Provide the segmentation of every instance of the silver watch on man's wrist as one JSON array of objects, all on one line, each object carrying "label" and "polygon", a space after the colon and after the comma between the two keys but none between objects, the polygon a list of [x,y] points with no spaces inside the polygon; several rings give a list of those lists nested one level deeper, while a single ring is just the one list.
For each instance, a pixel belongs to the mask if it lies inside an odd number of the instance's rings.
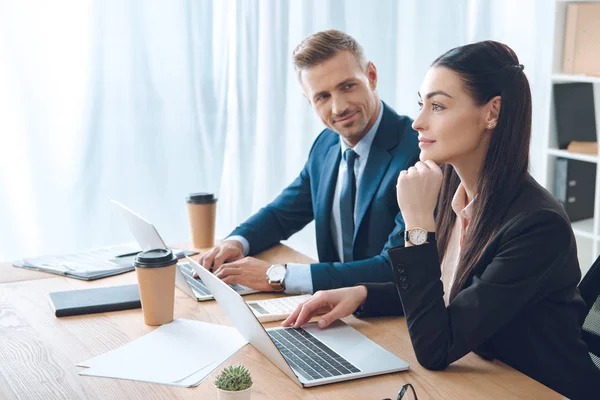
[{"label": "silver watch on man's wrist", "polygon": [[278,264],[274,264],[267,270],[266,275],[267,280],[272,289],[277,292],[281,292],[285,290],[285,277],[287,269],[287,265]]}]

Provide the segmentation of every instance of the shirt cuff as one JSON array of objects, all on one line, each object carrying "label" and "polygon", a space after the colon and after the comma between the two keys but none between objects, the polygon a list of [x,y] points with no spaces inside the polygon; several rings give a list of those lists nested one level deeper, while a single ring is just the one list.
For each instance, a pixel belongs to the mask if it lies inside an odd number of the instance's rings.
[{"label": "shirt cuff", "polygon": [[246,256],[249,254],[250,247],[249,243],[247,239],[241,236],[237,235],[233,235],[226,238],[225,240],[233,240],[237,241],[242,244],[243,248],[243,255]]},{"label": "shirt cuff", "polygon": [[313,289],[312,278],[310,265],[306,264],[300,264],[288,263],[287,265],[285,279],[286,294],[313,294]]}]

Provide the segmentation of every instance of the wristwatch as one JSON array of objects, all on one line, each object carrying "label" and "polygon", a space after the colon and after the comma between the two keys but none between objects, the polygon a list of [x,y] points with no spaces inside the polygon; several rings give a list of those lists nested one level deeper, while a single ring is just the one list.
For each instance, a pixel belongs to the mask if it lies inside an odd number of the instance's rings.
[{"label": "wristwatch", "polygon": [[428,232],[424,229],[419,227],[415,227],[404,232],[404,238],[405,242],[411,243],[413,245],[420,245],[432,242],[435,242],[435,232]]},{"label": "wristwatch", "polygon": [[285,290],[285,277],[287,269],[287,265],[278,264],[274,264],[267,270],[266,275],[267,280],[272,289],[277,292],[281,292]]}]

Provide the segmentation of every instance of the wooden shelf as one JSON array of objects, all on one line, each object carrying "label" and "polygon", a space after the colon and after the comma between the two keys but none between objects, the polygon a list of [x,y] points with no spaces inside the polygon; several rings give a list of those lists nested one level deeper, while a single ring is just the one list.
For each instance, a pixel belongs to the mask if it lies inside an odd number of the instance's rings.
[{"label": "wooden shelf", "polygon": [[558,74],[552,74],[552,83],[573,83],[577,82],[594,83],[600,83],[600,77],[583,75]]},{"label": "wooden shelf", "polygon": [[[594,110],[596,122],[596,137],[600,139],[600,76],[595,76],[579,74],[567,74],[563,73],[566,20],[567,9],[572,0],[552,0],[547,3],[554,3],[554,17],[553,32],[549,39],[552,43],[551,72],[549,83],[550,91],[546,105],[547,116],[548,120],[546,129],[545,146],[543,150],[546,156],[545,184],[546,188],[553,188],[555,184],[557,158],[562,158],[592,163],[597,172],[594,193],[597,204],[594,204],[594,217],[572,223],[572,229],[575,235],[580,265],[583,275],[600,253],[600,154],[591,154],[573,153],[563,149],[558,149],[558,138],[556,122],[556,113],[554,101],[554,89],[559,88],[561,84],[574,83],[586,83],[592,85],[594,96]],[[594,3],[600,3],[600,0],[595,0]],[[573,129],[577,129],[576,125]]]},{"label": "wooden shelf", "polygon": [[548,154],[553,156],[571,159],[583,161],[593,163],[598,163],[600,160],[600,156],[596,155],[577,153],[570,152],[566,150],[556,149],[548,149]]}]

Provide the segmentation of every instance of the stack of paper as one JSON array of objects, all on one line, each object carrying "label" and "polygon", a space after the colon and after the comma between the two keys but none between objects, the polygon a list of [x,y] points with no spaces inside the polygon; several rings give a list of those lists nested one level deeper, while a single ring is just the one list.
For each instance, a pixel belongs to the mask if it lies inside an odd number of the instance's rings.
[{"label": "stack of paper", "polygon": [[133,257],[118,259],[114,258],[118,255],[139,252],[139,247],[135,245],[117,245],[63,255],[51,256],[46,256],[24,259],[14,264],[14,266],[62,275],[85,280],[91,280],[119,274],[133,270]]},{"label": "stack of paper", "polygon": [[139,381],[184,387],[196,386],[215,369],[248,343],[234,328],[197,321],[182,319],[177,319],[121,347],[76,365],[89,368],[79,373],[81,375],[114,378]]},{"label": "stack of paper", "polygon": [[[70,254],[51,256],[44,256],[33,258],[27,258],[12,264],[17,267],[36,270],[84,280],[92,280],[120,274],[134,270],[133,262],[136,255],[140,250],[139,246],[132,244],[120,245],[104,247]],[[197,252],[187,250],[175,249],[171,249],[178,258],[185,256],[197,254]]]}]

